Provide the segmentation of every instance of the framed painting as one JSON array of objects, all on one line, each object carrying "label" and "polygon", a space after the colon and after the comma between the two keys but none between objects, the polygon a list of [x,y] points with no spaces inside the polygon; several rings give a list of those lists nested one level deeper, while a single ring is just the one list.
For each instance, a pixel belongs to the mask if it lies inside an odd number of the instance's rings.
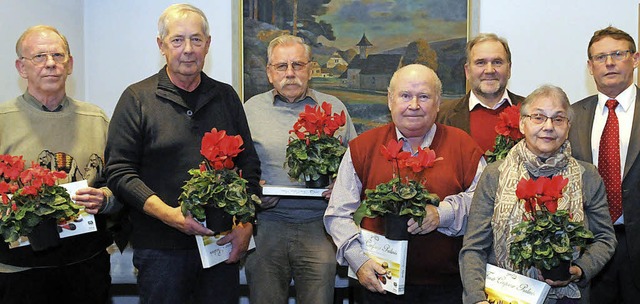
[{"label": "framed painting", "polygon": [[236,86],[245,101],[254,95],[273,89],[266,76],[267,46],[272,39],[283,34],[292,34],[303,38],[312,48],[312,75],[310,86],[319,91],[336,96],[345,103],[359,133],[363,131],[391,121],[387,106],[387,87],[392,74],[399,68],[410,63],[422,63],[435,70],[443,83],[443,99],[458,99],[466,93],[466,84],[463,66],[465,61],[465,47],[469,32],[474,30],[468,18],[472,8],[469,0],[435,0],[411,1],[371,0],[367,1],[345,0],[243,0],[239,8],[239,43],[243,51]]}]

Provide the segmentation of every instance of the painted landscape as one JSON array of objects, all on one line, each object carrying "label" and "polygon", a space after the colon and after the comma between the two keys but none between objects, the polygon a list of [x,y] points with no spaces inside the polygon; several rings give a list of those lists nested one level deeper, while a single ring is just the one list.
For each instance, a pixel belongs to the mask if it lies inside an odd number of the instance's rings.
[{"label": "painted landscape", "polygon": [[421,1],[405,0],[370,0],[366,1],[346,0],[243,0],[243,52],[244,100],[272,88],[266,76],[266,49],[269,41],[282,34],[292,34],[304,38],[312,47],[312,75],[311,86],[320,91],[337,96],[345,103],[359,132],[388,122],[390,117],[387,105],[387,87],[392,74],[399,68],[410,63],[422,63],[436,70],[443,83],[443,94],[445,99],[457,99],[465,94],[465,81],[464,70],[467,18],[467,0],[425,0]]}]

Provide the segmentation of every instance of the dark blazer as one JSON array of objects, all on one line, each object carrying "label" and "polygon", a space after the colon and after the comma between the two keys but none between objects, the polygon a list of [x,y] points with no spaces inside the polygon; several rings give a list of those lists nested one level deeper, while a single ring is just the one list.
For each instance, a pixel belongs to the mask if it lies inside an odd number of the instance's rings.
[{"label": "dark blazer", "polygon": [[[636,274],[632,279],[635,285],[640,289],[640,156],[640,94],[636,94],[635,109],[628,150],[625,165],[622,183],[622,200],[627,244],[631,262],[632,272]],[[598,102],[597,95],[593,95],[575,103],[572,107],[575,113],[571,126],[569,134],[569,138],[572,148],[572,153],[575,158],[581,160],[588,162],[593,162],[591,142],[592,128],[597,102]]]},{"label": "dark blazer", "polygon": [[[470,134],[470,116],[469,105],[470,91],[462,98],[455,101],[450,101],[441,103],[439,112],[437,118],[437,122],[462,129],[468,134]],[[512,104],[516,105],[520,103],[524,100],[524,97],[514,94],[507,90],[507,92]]]}]

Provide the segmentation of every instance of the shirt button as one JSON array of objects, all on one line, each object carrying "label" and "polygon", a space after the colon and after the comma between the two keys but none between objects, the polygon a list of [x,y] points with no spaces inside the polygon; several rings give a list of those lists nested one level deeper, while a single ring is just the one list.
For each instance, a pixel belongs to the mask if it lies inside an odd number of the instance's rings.
[{"label": "shirt button", "polygon": [[189,110],[185,113],[190,117],[194,114],[193,113],[192,110]]}]

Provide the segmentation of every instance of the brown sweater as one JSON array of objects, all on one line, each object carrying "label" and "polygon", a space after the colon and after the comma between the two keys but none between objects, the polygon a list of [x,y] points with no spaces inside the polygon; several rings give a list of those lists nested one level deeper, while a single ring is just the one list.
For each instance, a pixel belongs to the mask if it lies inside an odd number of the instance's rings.
[{"label": "brown sweater", "polygon": [[[427,178],[426,186],[428,191],[435,193],[442,199],[447,196],[465,191],[471,184],[474,178],[479,160],[483,153],[467,133],[461,130],[443,125],[437,123],[437,130],[430,146],[435,152],[438,157],[443,157],[442,161],[437,162],[434,166],[423,171],[420,178]],[[436,231],[423,235],[415,235],[410,239],[407,260],[407,284],[460,284],[460,280],[458,264],[458,254],[462,245],[462,237],[449,237]],[[391,123],[384,126],[365,132],[350,142],[350,152],[356,172],[363,185],[361,195],[364,199],[364,189],[374,189],[378,184],[388,182],[392,177],[392,165],[378,152],[381,145],[386,144],[391,138],[396,139],[395,126]],[[381,218],[364,218],[361,224],[362,227],[379,233],[383,232],[383,223]]]}]

